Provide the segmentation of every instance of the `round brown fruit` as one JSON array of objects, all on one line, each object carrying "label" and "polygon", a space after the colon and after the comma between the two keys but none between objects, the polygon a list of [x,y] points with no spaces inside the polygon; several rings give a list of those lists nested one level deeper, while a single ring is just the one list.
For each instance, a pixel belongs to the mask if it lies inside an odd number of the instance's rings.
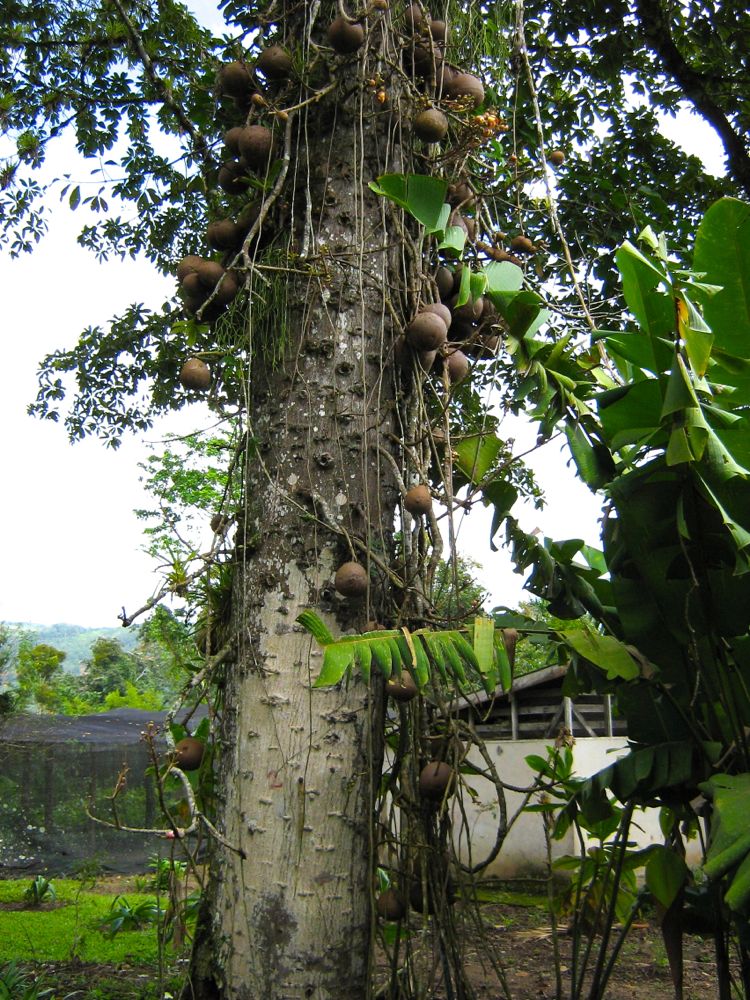
[{"label": "round brown fruit", "polygon": [[404,918],[406,911],[406,906],[404,901],[398,893],[393,889],[386,889],[378,898],[376,902],[376,909],[378,914],[383,920],[390,921],[397,921]]},{"label": "round brown fruit", "polygon": [[447,299],[453,293],[454,287],[454,276],[452,271],[446,267],[439,267],[435,275],[435,280],[439,294],[441,299]]},{"label": "round brown fruit", "polygon": [[407,28],[412,31],[419,30],[426,21],[426,16],[420,4],[414,3],[406,7],[406,20]]},{"label": "round brown fruit", "polygon": [[217,82],[220,93],[234,97],[244,97],[252,87],[251,77],[248,67],[243,62],[235,61],[222,65],[218,71]]},{"label": "round brown fruit", "polygon": [[225,306],[232,302],[239,292],[239,283],[235,271],[226,271],[217,289],[214,301],[220,306]]},{"label": "round brown fruit", "polygon": [[430,32],[434,42],[443,45],[445,44],[447,37],[447,29],[446,22],[442,20],[430,20]]},{"label": "round brown fruit", "polygon": [[470,98],[476,109],[484,102],[485,94],[483,84],[477,77],[466,73],[458,73],[445,81],[443,91],[445,97],[455,100],[463,98]]},{"label": "round brown fruit", "polygon": [[429,487],[425,484],[418,484],[408,490],[404,498],[404,506],[408,512],[414,516],[428,514],[432,507],[432,497]]},{"label": "round brown fruit", "polygon": [[198,267],[202,262],[203,258],[196,255],[186,255],[178,264],[176,270],[176,276],[181,283],[188,274],[196,272]]},{"label": "round brown fruit", "polygon": [[419,776],[418,786],[421,797],[430,801],[438,802],[442,800],[446,793],[451,791],[455,782],[455,771],[449,764],[439,761],[432,761],[423,768]]},{"label": "round brown fruit", "polygon": [[449,124],[447,117],[439,109],[431,108],[421,112],[414,118],[413,125],[414,131],[418,138],[425,142],[430,143],[440,142],[447,135]]},{"label": "round brown fruit", "polygon": [[412,700],[418,695],[418,688],[410,672],[406,670],[402,670],[400,677],[392,675],[386,683],[386,693],[392,697],[395,701],[402,702],[407,702]]},{"label": "round brown fruit", "polygon": [[256,63],[256,69],[261,71],[269,80],[280,80],[289,76],[292,66],[292,61],[288,52],[282,46],[274,45],[263,50]]},{"label": "round brown fruit", "polygon": [[367,571],[362,565],[351,560],[341,565],[335,575],[334,584],[336,591],[347,597],[360,597],[366,594],[369,582]]},{"label": "round brown fruit", "polygon": [[447,200],[453,206],[459,206],[470,209],[474,207],[475,199],[473,190],[465,180],[461,180],[454,184],[449,185],[447,193]]},{"label": "round brown fruit", "polygon": [[451,350],[447,355],[448,372],[451,383],[457,383],[466,377],[470,371],[470,365],[467,357],[460,349],[456,348]]},{"label": "round brown fruit", "polygon": [[444,320],[440,316],[427,312],[420,312],[410,323],[406,330],[406,338],[410,345],[418,351],[429,351],[438,349],[447,341],[447,331]]},{"label": "round brown fruit", "polygon": [[337,53],[344,55],[350,54],[356,51],[363,45],[365,38],[364,29],[361,24],[350,22],[339,15],[330,25],[327,32],[328,42]]},{"label": "round brown fruit", "polygon": [[176,744],[175,749],[175,762],[178,767],[185,771],[193,771],[199,769],[204,754],[205,746],[204,742],[194,737],[185,737]]},{"label": "round brown fruit", "polygon": [[[452,322],[452,313],[448,306],[447,306],[442,303],[432,303],[422,307],[420,312],[427,313],[432,313],[443,319],[447,330]],[[451,276],[451,286],[452,284],[452,274]]]},{"label": "round brown fruit", "polygon": [[224,133],[223,140],[226,150],[232,158],[239,157],[239,138],[243,130],[243,126],[235,126]]},{"label": "round brown fruit", "polygon": [[429,38],[424,43],[420,42],[412,45],[404,50],[404,63],[407,70],[412,70],[415,76],[423,78],[431,77],[434,73],[439,78],[443,61],[442,51],[434,44],[430,44]]},{"label": "round brown fruit", "polygon": [[244,234],[242,228],[231,219],[223,219],[209,223],[206,234],[206,240],[213,249],[221,251],[233,249],[241,245]]},{"label": "round brown fruit", "polygon": [[510,246],[513,251],[521,253],[532,254],[536,252],[536,248],[531,240],[527,237],[523,235],[518,235],[513,237],[510,243]]},{"label": "round brown fruit", "polygon": [[246,173],[246,168],[237,160],[224,161],[219,170],[217,180],[219,186],[226,193],[230,195],[237,195],[245,193],[249,185],[249,179]]},{"label": "round brown fruit", "polygon": [[252,125],[243,128],[238,143],[241,156],[250,168],[256,170],[265,170],[271,155],[273,146],[273,136],[271,130],[263,126],[257,125]]},{"label": "round brown fruit", "polygon": [[563,150],[557,149],[551,151],[548,157],[549,162],[554,166],[557,167],[561,166],[565,161],[565,154]]},{"label": "round brown fruit", "polygon": [[203,287],[210,290],[214,289],[219,280],[223,277],[225,270],[222,265],[215,261],[207,260],[203,260],[200,265],[196,270],[200,282]]},{"label": "round brown fruit", "polygon": [[179,379],[182,385],[187,389],[199,391],[205,391],[211,386],[211,375],[209,367],[199,358],[192,357],[186,361],[182,367],[179,375]]}]

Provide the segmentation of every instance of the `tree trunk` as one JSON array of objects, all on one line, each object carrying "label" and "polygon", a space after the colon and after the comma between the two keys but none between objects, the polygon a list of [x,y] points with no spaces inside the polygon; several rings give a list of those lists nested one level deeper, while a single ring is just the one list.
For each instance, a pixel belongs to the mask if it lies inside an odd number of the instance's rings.
[{"label": "tree trunk", "polygon": [[[363,998],[369,995],[372,893],[375,858],[373,818],[382,754],[382,682],[374,674],[369,686],[356,674],[334,689],[312,687],[322,662],[321,651],[295,621],[301,611],[313,608],[336,634],[346,627],[360,631],[383,605],[397,491],[380,449],[390,449],[397,429],[392,355],[391,294],[403,281],[403,266],[392,250],[385,224],[387,207],[366,185],[390,166],[383,151],[390,120],[361,81],[349,103],[323,103],[290,125],[291,163],[284,189],[287,205],[275,208],[274,222],[292,235],[287,272],[250,270],[251,297],[247,327],[255,358],[249,377],[245,507],[233,585],[233,621],[238,657],[226,667],[218,758],[219,799],[217,825],[231,848],[215,843],[210,885],[198,927],[188,997],[252,1000]],[[369,571],[370,592],[360,601],[339,596],[332,585],[337,566],[356,557]],[[364,74],[364,64],[354,62],[350,73]]]}]

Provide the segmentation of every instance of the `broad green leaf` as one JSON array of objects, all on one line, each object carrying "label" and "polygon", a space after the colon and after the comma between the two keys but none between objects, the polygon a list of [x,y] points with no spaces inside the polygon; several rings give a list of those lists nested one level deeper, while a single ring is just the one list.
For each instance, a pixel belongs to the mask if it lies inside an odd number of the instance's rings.
[{"label": "broad green leaf", "polygon": [[661,338],[651,337],[642,332],[628,333],[621,332],[611,333],[603,331],[597,333],[597,340],[604,340],[608,353],[616,355],[645,371],[657,375],[669,369],[671,365],[674,352],[673,345],[668,341]]},{"label": "broad green leaf", "polygon": [[325,647],[322,669],[313,686],[317,688],[335,685],[340,681],[351,666],[354,658],[354,647],[350,644],[343,646],[333,643]]},{"label": "broad green leaf", "polygon": [[474,301],[481,297],[484,293],[487,287],[487,278],[484,271],[470,271],[471,287],[471,298]]},{"label": "broad green leaf", "polygon": [[516,487],[506,480],[494,480],[484,485],[482,492],[483,502],[486,506],[490,504],[494,508],[490,532],[490,547],[492,551],[497,551],[497,547],[494,542],[494,538],[503,521],[510,511],[518,498],[518,493]]},{"label": "broad green leaf", "polygon": [[750,898],[750,832],[748,828],[748,816],[750,812],[750,774],[742,773],[737,775],[717,774],[699,786],[700,790],[713,801],[713,809],[709,847],[703,869],[707,877],[713,880],[729,875],[730,884],[724,900],[735,911],[745,909]]},{"label": "broad green leaf", "polygon": [[543,301],[537,293],[526,290],[513,293],[499,292],[489,292],[490,299],[504,318],[508,327],[509,334],[518,340],[531,337],[547,319],[550,312],[543,307]]},{"label": "broad green leaf", "polygon": [[707,298],[703,304],[704,318],[714,335],[716,347],[729,354],[744,358],[750,357],[750,205],[734,198],[724,198],[711,205],[705,214],[697,232],[694,256],[694,268],[704,274],[706,282],[722,286],[721,291]]},{"label": "broad green leaf", "polygon": [[407,179],[406,209],[430,232],[438,231],[445,226],[445,222],[441,228],[441,221],[445,216],[444,206],[448,183],[440,178],[425,174],[409,174]]},{"label": "broad green leaf", "polygon": [[444,206],[448,185],[446,181],[430,175],[414,174],[387,174],[379,176],[377,182],[371,182],[369,186],[375,193],[386,197],[409,212],[431,233],[443,229],[445,216]]},{"label": "broad green leaf", "polygon": [[685,294],[681,293],[678,303],[678,322],[680,334],[684,341],[691,367],[698,377],[704,376],[708,369],[714,337],[712,333],[695,306]]},{"label": "broad green leaf", "polygon": [[580,655],[605,671],[609,679],[619,678],[631,680],[639,676],[639,667],[624,645],[616,637],[596,633],[587,628],[560,632],[564,642]]},{"label": "broad green leaf", "polygon": [[472,272],[468,266],[464,266],[460,272],[460,278],[459,287],[456,300],[456,308],[459,308],[469,302],[471,295],[471,280]]},{"label": "broad green leaf", "polygon": [[467,237],[466,232],[461,226],[449,226],[445,231],[443,239],[437,249],[448,251],[453,255],[460,257],[463,252]]},{"label": "broad green leaf", "polygon": [[612,477],[615,471],[613,459],[608,450],[602,445],[592,445],[579,422],[572,424],[569,420],[566,424],[566,435],[571,452],[580,476],[584,483],[594,490],[602,488]]},{"label": "broad green leaf", "polygon": [[667,382],[665,396],[661,413],[661,419],[690,407],[698,407],[699,403],[692,384],[689,373],[681,356],[675,355],[672,368]]},{"label": "broad green leaf", "polygon": [[502,442],[494,435],[487,434],[463,439],[454,445],[454,450],[458,467],[473,483],[480,483],[490,470],[496,458],[502,447]]},{"label": "broad green leaf", "polygon": [[670,906],[686,882],[689,872],[683,858],[673,850],[662,845],[654,845],[645,868],[645,876],[646,884],[653,895],[666,909]]},{"label": "broad green leaf", "polygon": [[674,303],[671,295],[657,289],[667,283],[666,274],[627,240],[616,253],[615,258],[623,280],[623,291],[628,307],[644,331],[653,337],[661,337],[673,330],[675,325]]},{"label": "broad green leaf", "polygon": [[487,289],[488,293],[497,292],[515,292],[521,289],[523,282],[523,272],[521,268],[508,261],[492,261],[483,268],[487,279]]},{"label": "broad green leaf", "polygon": [[334,642],[334,638],[322,620],[313,611],[302,611],[296,620],[299,624],[314,637],[320,645],[326,646]]}]

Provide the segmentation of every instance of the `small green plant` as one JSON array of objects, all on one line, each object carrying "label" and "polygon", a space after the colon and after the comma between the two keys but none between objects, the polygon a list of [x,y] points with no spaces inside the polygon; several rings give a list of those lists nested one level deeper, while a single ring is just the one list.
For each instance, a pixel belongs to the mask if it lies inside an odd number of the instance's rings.
[{"label": "small green plant", "polygon": [[168,891],[171,877],[177,880],[185,878],[187,873],[187,863],[168,858],[163,858],[153,855],[149,862],[149,867],[155,873],[148,883],[148,888],[158,891]]},{"label": "small green plant", "polygon": [[53,992],[51,988],[43,988],[42,982],[32,980],[29,975],[19,968],[16,962],[12,961],[0,967],[0,1000],[40,1000],[51,996]]},{"label": "small green plant", "polygon": [[138,930],[150,925],[156,924],[163,917],[163,912],[153,900],[146,900],[133,906],[123,896],[116,896],[112,903],[109,916],[99,924],[99,929],[108,938],[112,938],[121,931]]},{"label": "small green plant", "polygon": [[45,902],[53,902],[56,898],[56,893],[53,885],[48,879],[41,875],[38,875],[24,892],[23,897],[26,902],[33,906],[39,906]]}]

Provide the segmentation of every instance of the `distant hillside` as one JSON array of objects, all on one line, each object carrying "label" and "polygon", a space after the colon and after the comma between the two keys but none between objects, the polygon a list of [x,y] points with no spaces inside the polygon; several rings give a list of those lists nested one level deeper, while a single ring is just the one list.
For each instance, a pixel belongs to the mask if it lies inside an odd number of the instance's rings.
[{"label": "distant hillside", "polygon": [[5,622],[4,624],[14,631],[29,633],[34,643],[45,643],[65,652],[66,656],[63,666],[67,673],[79,674],[82,662],[89,658],[91,647],[99,637],[117,640],[125,650],[133,650],[137,644],[138,634],[137,628],[110,627],[90,628],[67,624],[42,625],[31,623]]}]

